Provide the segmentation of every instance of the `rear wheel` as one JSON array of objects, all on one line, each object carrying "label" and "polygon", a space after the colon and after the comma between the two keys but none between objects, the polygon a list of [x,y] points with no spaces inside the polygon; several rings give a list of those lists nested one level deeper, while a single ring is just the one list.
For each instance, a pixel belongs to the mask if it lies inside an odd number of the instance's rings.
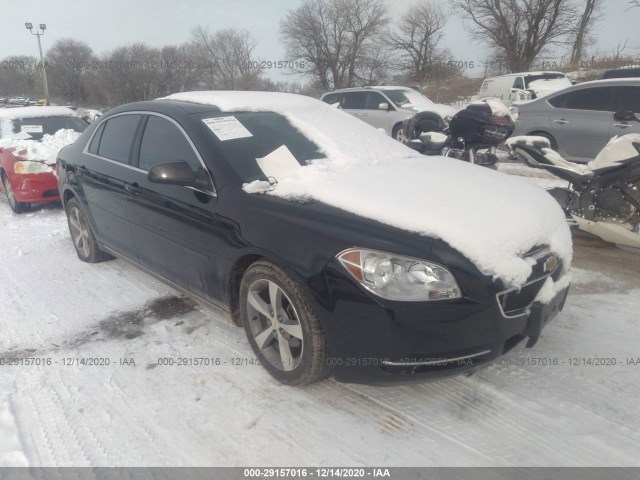
[{"label": "rear wheel", "polygon": [[98,263],[112,258],[110,255],[104,252],[99,248],[87,219],[77,199],[73,198],[66,203],[66,211],[69,228],[72,240],[78,256],[81,260],[90,263]]},{"label": "rear wheel", "polygon": [[10,182],[7,176],[3,174],[2,180],[6,195],[10,206],[13,211],[18,214],[23,213],[29,208],[29,204],[18,201],[16,198]]},{"label": "rear wheel", "polygon": [[244,275],[240,288],[240,310],[242,323],[252,349],[267,371],[281,383],[289,385],[304,385],[316,382],[327,376],[328,370],[326,341],[321,326],[310,302],[301,285],[292,279],[278,267],[267,261],[260,261],[253,264]]},{"label": "rear wheel", "polygon": [[405,135],[404,128],[402,123],[400,123],[395,126],[392,133],[392,137],[396,140],[402,143],[407,143],[407,139]]}]

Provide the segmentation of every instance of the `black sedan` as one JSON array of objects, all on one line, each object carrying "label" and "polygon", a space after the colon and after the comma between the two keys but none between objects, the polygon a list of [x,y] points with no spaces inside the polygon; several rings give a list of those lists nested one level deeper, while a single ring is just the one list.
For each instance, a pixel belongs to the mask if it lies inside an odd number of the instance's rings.
[{"label": "black sedan", "polygon": [[[74,144],[61,150],[58,160],[58,183],[77,257],[86,262],[99,262],[118,255],[183,291],[228,310],[233,321],[244,328],[254,352],[268,372],[283,384],[300,385],[315,382],[330,374],[343,381],[376,383],[417,379],[467,371],[500,356],[525,339],[532,347],[546,322],[562,308],[567,294],[569,258],[553,249],[560,245],[542,235],[528,236],[516,259],[528,270],[517,286],[470,259],[478,249],[471,241],[469,253],[441,235],[429,236],[375,216],[352,211],[349,206],[291,192],[307,174],[328,175],[339,185],[341,176],[328,174],[331,165],[348,165],[343,152],[383,148],[381,155],[411,156],[415,153],[376,130],[323,103],[294,95],[210,92],[205,102],[171,98],[125,105],[112,110],[88,128]],[[498,183],[512,180],[501,174],[477,172],[474,166],[462,165],[460,170]],[[558,221],[562,239],[566,228],[561,211],[550,199],[553,219],[540,218],[549,225]],[[470,213],[498,214],[509,207],[489,204]],[[356,147],[328,134],[332,128],[346,130]],[[500,243],[491,246],[493,258],[507,255]],[[340,191],[354,200],[363,196],[347,187]],[[537,214],[529,212],[521,222],[521,228]],[[543,191],[533,204],[546,202]],[[452,224],[461,225],[453,209]],[[457,161],[443,158],[438,166]],[[363,163],[358,178],[367,173]],[[446,208],[446,198],[436,208]]]}]

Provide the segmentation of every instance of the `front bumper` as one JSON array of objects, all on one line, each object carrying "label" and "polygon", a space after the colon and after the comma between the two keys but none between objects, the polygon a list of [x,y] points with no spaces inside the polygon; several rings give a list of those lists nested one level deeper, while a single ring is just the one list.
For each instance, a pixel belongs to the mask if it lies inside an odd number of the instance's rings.
[{"label": "front bumper", "polygon": [[[533,301],[538,289],[523,308],[506,313],[499,302],[500,292],[486,289],[484,296],[474,292],[474,297],[434,303],[426,302],[415,303],[399,302],[381,304],[365,294],[358,294],[356,285],[349,289],[347,279],[339,279],[337,270],[328,283],[334,283],[332,290],[340,293],[340,297],[330,309],[322,307],[323,324],[330,352],[328,361],[335,378],[340,381],[358,383],[407,383],[467,372],[476,369],[506,353],[527,338],[527,347],[532,347],[537,341],[544,326],[563,308],[568,292],[568,287],[562,291],[548,304]],[[525,295],[532,294],[522,289]],[[538,280],[541,286],[544,278]]]},{"label": "front bumper", "polygon": [[15,197],[17,201],[25,203],[51,202],[60,200],[56,176],[52,173],[40,173],[38,174],[15,174],[11,176],[11,182]]}]

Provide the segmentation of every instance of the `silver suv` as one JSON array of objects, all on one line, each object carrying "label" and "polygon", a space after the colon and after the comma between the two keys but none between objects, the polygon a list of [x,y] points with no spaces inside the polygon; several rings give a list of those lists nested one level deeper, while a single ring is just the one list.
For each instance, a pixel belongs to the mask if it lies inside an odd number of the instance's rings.
[{"label": "silver suv", "polygon": [[428,111],[437,113],[443,117],[453,116],[457,110],[449,106],[435,103],[416,90],[411,88],[398,86],[377,86],[375,87],[347,88],[325,93],[321,96],[321,100],[330,104],[339,104],[343,110],[359,118],[375,128],[380,128],[397,140],[404,141],[404,135],[402,127],[403,121],[414,116],[417,112]]},{"label": "silver suv", "polygon": [[582,83],[533,101],[513,104],[512,111],[517,114],[516,128],[514,135],[532,135],[543,136],[549,139],[553,148],[559,152],[564,158],[572,161],[587,162],[595,158],[600,151],[612,137],[633,133],[640,133],[640,78],[601,80]]}]

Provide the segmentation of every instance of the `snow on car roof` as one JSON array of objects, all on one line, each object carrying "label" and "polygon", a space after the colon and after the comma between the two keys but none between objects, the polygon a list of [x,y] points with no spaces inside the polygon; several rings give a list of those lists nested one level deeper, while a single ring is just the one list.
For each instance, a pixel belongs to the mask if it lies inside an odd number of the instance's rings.
[{"label": "snow on car roof", "polygon": [[211,91],[178,93],[164,99],[216,106],[223,111],[271,111],[283,115],[300,131],[319,146],[327,158],[316,160],[285,178],[278,178],[275,187],[259,181],[248,184],[246,190],[274,195],[293,201],[310,199],[411,232],[442,239],[471,260],[481,271],[514,286],[522,285],[531,274],[532,265],[521,256],[536,246],[547,245],[562,258],[565,268],[569,268],[572,252],[571,236],[564,214],[554,199],[537,185],[486,168],[449,158],[423,156],[356,118],[319,100],[299,95],[270,92],[232,92]]},{"label": "snow on car roof", "polygon": [[0,109],[0,119],[12,119],[33,118],[49,116],[78,116],[72,109],[66,107],[48,106],[28,106],[26,107],[8,108]]}]

